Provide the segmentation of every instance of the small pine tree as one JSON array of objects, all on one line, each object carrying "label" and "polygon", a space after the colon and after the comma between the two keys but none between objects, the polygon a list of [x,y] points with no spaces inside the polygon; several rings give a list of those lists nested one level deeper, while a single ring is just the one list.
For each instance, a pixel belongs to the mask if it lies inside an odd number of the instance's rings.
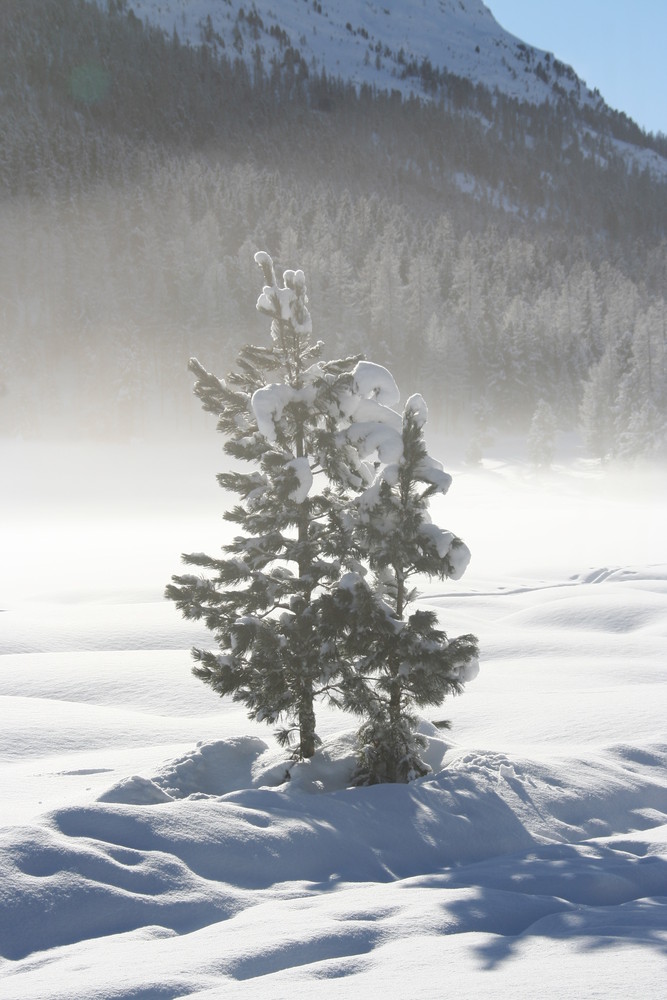
[{"label": "small pine tree", "polygon": [[[252,719],[287,723],[278,736],[287,744],[293,731],[300,733],[294,756],[312,757],[316,747],[314,702],[319,694],[363,717],[358,782],[405,781],[426,772],[413,707],[440,703],[447,693],[458,692],[476,662],[477,646],[473,635],[448,640],[432,612],[405,613],[415,595],[408,585],[413,574],[459,578],[470,556],[461,540],[431,524],[426,508],[429,496],[447,491],[451,479],[427,453],[423,430],[427,410],[420,396],[410,397],[402,417],[394,408],[400,395],[389,371],[356,357],[328,363],[321,361],[322,345],[310,343],[311,325],[303,272],[286,271],[279,286],[270,256],[256,254],[266,282],[256,307],[271,318],[272,347],[243,347],[237,359],[238,369],[222,381],[191,359],[190,367],[197,377],[194,389],[206,410],[217,415],[226,453],[255,467],[251,472],[220,473],[218,483],[241,499],[224,517],[242,532],[223,548],[223,559],[196,552],[182,556],[186,564],[206,572],[174,576],[166,592],[188,619],[203,619],[214,634],[218,650],[194,648],[194,673],[217,692],[245,703]],[[365,580],[370,568],[374,576],[373,587]]]},{"label": "small pine tree", "polygon": [[452,479],[428,453],[424,438],[426,407],[420,395],[409,398],[402,417],[398,460],[383,467],[374,482],[355,502],[357,520],[355,535],[359,552],[375,574],[372,586],[357,574],[348,574],[333,591],[321,600],[321,631],[328,640],[327,651],[341,675],[342,705],[365,719],[359,733],[360,757],[355,780],[361,784],[408,781],[429,771],[421,756],[425,743],[417,730],[414,708],[440,704],[446,695],[460,692],[464,682],[476,674],[478,649],[475,637],[467,634],[451,640],[438,626],[436,613],[419,609],[407,614],[417,595],[410,582],[415,575],[457,579],[464,573],[471,553],[459,538],[432,523],[427,510],[430,497],[447,492]]},{"label": "small pine tree", "polygon": [[348,521],[341,515],[350,492],[364,485],[363,470],[354,449],[341,447],[340,434],[349,424],[358,357],[326,364],[320,360],[322,345],[310,343],[311,326],[303,271],[286,271],[279,287],[270,256],[261,252],[255,256],[267,281],[256,307],[271,318],[272,347],[244,347],[237,358],[238,370],[222,380],[207,372],[194,358],[189,364],[197,379],[194,390],[206,410],[218,416],[218,430],[226,436],[225,453],[254,466],[253,471],[219,474],[219,485],[240,497],[241,502],[223,515],[242,532],[224,547],[224,559],[197,553],[182,556],[187,565],[206,571],[206,575],[175,575],[166,592],[187,619],[203,619],[215,636],[220,651],[194,648],[194,674],[221,694],[246,703],[251,718],[272,722],[287,720],[280,736],[286,744],[294,730],[300,735],[295,755],[311,758],[316,748],[314,692],[326,690],[330,678],[323,675],[315,603],[320,593],[335,584],[346,567],[345,554],[352,551]]},{"label": "small pine tree", "polygon": [[550,405],[544,400],[540,400],[534,414],[529,431],[527,442],[528,456],[531,463],[537,467],[549,467],[553,461],[555,450],[556,418]]}]

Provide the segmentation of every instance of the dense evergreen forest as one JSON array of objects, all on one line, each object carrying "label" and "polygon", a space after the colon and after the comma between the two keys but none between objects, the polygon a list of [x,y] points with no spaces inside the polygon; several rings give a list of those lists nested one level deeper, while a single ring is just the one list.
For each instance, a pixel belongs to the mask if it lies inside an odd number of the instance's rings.
[{"label": "dense evergreen forest", "polygon": [[194,48],[141,25],[122,0],[111,0],[106,10],[83,0],[5,0],[0,6],[0,218],[3,260],[0,281],[0,434],[136,436],[191,432],[194,411],[186,359],[195,354],[213,371],[226,371],[240,344],[266,335],[253,309],[258,287],[254,251],[266,248],[280,266],[305,269],[316,332],[330,357],[357,350],[393,369],[406,396],[417,389],[429,399],[433,425],[480,444],[493,430],[526,433],[547,405],[561,429],[579,429],[591,454],[603,458],[655,452],[664,446],[667,411],[667,182],[648,166],[667,156],[666,137],[646,135],[621,114],[580,110],[570,99],[539,107],[524,105],[461,79],[419,67],[429,102],[355,88],[315,73],[285,41],[282,60],[266,64],[258,47],[249,62],[217,45]]}]

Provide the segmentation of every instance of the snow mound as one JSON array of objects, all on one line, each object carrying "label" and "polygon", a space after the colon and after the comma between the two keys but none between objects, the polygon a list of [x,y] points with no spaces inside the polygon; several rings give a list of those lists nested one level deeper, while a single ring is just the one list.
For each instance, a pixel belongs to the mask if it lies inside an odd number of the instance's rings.
[{"label": "snow mound", "polygon": [[154,780],[172,799],[183,798],[196,794],[218,796],[236,790],[253,786],[253,769],[259,757],[268,750],[267,744],[259,738],[246,736],[208,743],[200,742],[193,751],[164,766]]},{"label": "snow mound", "polygon": [[[158,781],[133,777],[94,805],[56,810],[34,826],[4,830],[0,836],[0,954],[14,962],[38,951],[136,931],[150,932],[157,925],[182,935],[232,919],[226,974],[241,979],[235,929],[250,926],[241,913],[252,913],[253,943],[244,942],[248,976],[276,971],[277,929],[291,928],[295,911],[306,918],[319,895],[316,919],[328,923],[327,939],[337,956],[354,954],[354,928],[386,922],[386,930],[423,912],[427,887],[438,891],[437,933],[477,931],[511,935],[524,932],[542,919],[580,907],[615,906],[667,894],[667,865],[661,856],[649,856],[647,844],[667,822],[667,745],[647,745],[641,750],[657,766],[640,768],[627,747],[614,757],[566,758],[544,762],[486,751],[456,753],[446,769],[407,785],[384,785],[312,795],[314,780],[333,788],[349,766],[350,736],[343,734],[310,762],[292,767],[292,780],[276,788],[243,788],[211,797],[210,789],[230,787],[245,777],[260,782],[270,768],[261,740],[246,738],[202,746],[164,768]],[[363,953],[379,948],[388,935],[364,937]],[[326,948],[305,948],[311,962],[334,957]],[[655,927],[665,910],[649,910],[646,927]],[[187,797],[173,800],[160,783],[171,779],[173,792]],[[339,890],[332,904],[321,901],[326,888]],[[272,912],[266,926],[257,907]],[[333,913],[342,924],[332,937]],[[636,831],[651,826],[644,839]]]},{"label": "snow mound", "polygon": [[624,589],[617,594],[609,593],[602,594],[591,588],[585,586],[577,589],[576,595],[569,595],[567,591],[561,591],[562,596],[544,605],[527,609],[507,617],[506,622],[544,628],[579,630],[592,630],[611,633],[626,633],[659,625],[665,618],[665,598],[660,594]]},{"label": "snow mound", "polygon": [[[98,796],[97,802],[113,802],[134,805],[148,805],[188,798],[221,797],[244,789],[265,788],[278,789],[287,794],[341,791],[350,786],[356,761],[356,731],[350,730],[336,734],[323,742],[311,760],[296,761],[289,757],[289,752],[276,746],[269,747],[261,738],[246,736],[198,743],[195,749],[165,764],[150,778],[135,776],[122,780]],[[448,747],[435,726],[423,719],[418,729],[428,740],[424,758],[433,771],[439,770]]]},{"label": "snow mound", "polygon": [[154,781],[135,775],[123,780],[99,796],[97,801],[142,805],[146,805],[170,801],[171,797],[158,786]]},{"label": "snow mound", "polygon": [[577,576],[576,581],[584,584],[606,582],[616,582],[636,584],[640,585],[649,582],[654,586],[658,582],[662,582],[667,586],[667,564],[654,564],[656,565],[634,567],[630,566],[610,568],[606,567],[598,568],[593,568]]}]

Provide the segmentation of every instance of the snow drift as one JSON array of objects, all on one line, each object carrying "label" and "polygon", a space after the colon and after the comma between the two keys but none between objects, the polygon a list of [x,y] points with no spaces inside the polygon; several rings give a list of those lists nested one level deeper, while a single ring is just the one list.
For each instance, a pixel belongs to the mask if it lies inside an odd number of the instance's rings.
[{"label": "snow drift", "polygon": [[[441,998],[455,968],[457,998],[533,996],[554,998],[662,996],[667,942],[667,745],[664,722],[667,567],[644,556],[662,548],[663,488],[614,489],[586,472],[560,470],[540,479],[489,462],[476,474],[460,470],[445,502],[477,553],[465,582],[427,587],[423,599],[452,634],[474,627],[481,639],[484,670],[463,697],[449,701],[422,724],[433,774],[407,785],[349,789],[355,720],[321,709],[317,722],[324,744],[312,762],[291,763],[265,727],[249,723],[240,707],[220,700],[189,674],[188,645],[206,638],[159,597],[182,537],[184,514],[175,511],[158,524],[145,515],[144,545],[137,547],[136,512],[88,507],[89,528],[56,504],[49,511],[48,532],[17,502],[0,530],[34,541],[4,546],[11,557],[0,623],[1,663],[0,992],[12,1000],[55,998],[374,996]],[[217,538],[219,496],[214,487],[191,532]],[[131,489],[149,492],[133,460]],[[53,568],[39,574],[47,541]],[[104,537],[115,539],[103,562]],[[106,456],[89,454],[90,469]],[[449,718],[451,731],[433,725]]]}]

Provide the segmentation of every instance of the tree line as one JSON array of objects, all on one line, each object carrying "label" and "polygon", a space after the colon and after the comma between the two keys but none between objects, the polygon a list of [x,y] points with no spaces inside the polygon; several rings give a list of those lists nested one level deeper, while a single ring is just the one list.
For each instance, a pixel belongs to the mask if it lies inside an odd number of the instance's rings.
[{"label": "tree line", "polygon": [[[427,104],[361,89],[308,72],[293,55],[264,66],[259,52],[254,69],[208,47],[192,48],[141,25],[120,3],[105,11],[82,0],[8,2],[0,10],[3,28],[0,67],[5,120],[0,156],[0,212],[4,263],[0,284],[2,355],[0,417],[3,433],[143,434],[170,424],[188,428],[192,411],[179,403],[186,357],[196,353],[222,360],[250,335],[244,308],[252,287],[252,253],[268,246],[278,262],[297,262],[307,270],[319,328],[330,352],[365,351],[394,369],[407,392],[421,387],[441,403],[433,421],[481,440],[495,428],[527,431],[541,402],[550,405],[561,428],[581,427],[592,452],[606,456],[660,448],[665,420],[665,317],[667,202],[664,182],[622,160],[606,111],[584,130],[573,106],[531,108],[480,88],[443,80],[440,99]],[[660,138],[644,137],[652,153],[660,154]]]},{"label": "tree line", "polygon": [[[526,431],[541,400],[550,404],[562,429],[582,425],[596,455],[648,449],[656,445],[634,430],[632,449],[627,434],[637,411],[648,407],[658,424],[665,414],[665,371],[667,247],[663,244],[646,251],[641,278],[607,259],[590,260],[584,244],[540,234],[506,235],[494,225],[459,238],[446,212],[425,221],[391,199],[333,191],[326,181],[308,188],[247,164],[226,170],[198,157],[146,157],[138,176],[119,187],[102,185],[73,200],[43,198],[13,199],[0,205],[3,233],[13,248],[3,272],[3,425],[6,433],[93,432],[103,435],[136,435],[190,425],[191,410],[182,395],[187,357],[202,353],[220,364],[253,334],[243,310],[252,282],[251,256],[262,243],[271,246],[277,261],[299,260],[310,275],[310,296],[317,305],[317,332],[332,353],[363,352],[394,369],[408,393],[422,388],[434,400],[432,420],[440,429],[474,435],[500,430]],[[622,358],[603,382],[610,358]],[[605,427],[604,438],[595,438],[594,424]]]}]

